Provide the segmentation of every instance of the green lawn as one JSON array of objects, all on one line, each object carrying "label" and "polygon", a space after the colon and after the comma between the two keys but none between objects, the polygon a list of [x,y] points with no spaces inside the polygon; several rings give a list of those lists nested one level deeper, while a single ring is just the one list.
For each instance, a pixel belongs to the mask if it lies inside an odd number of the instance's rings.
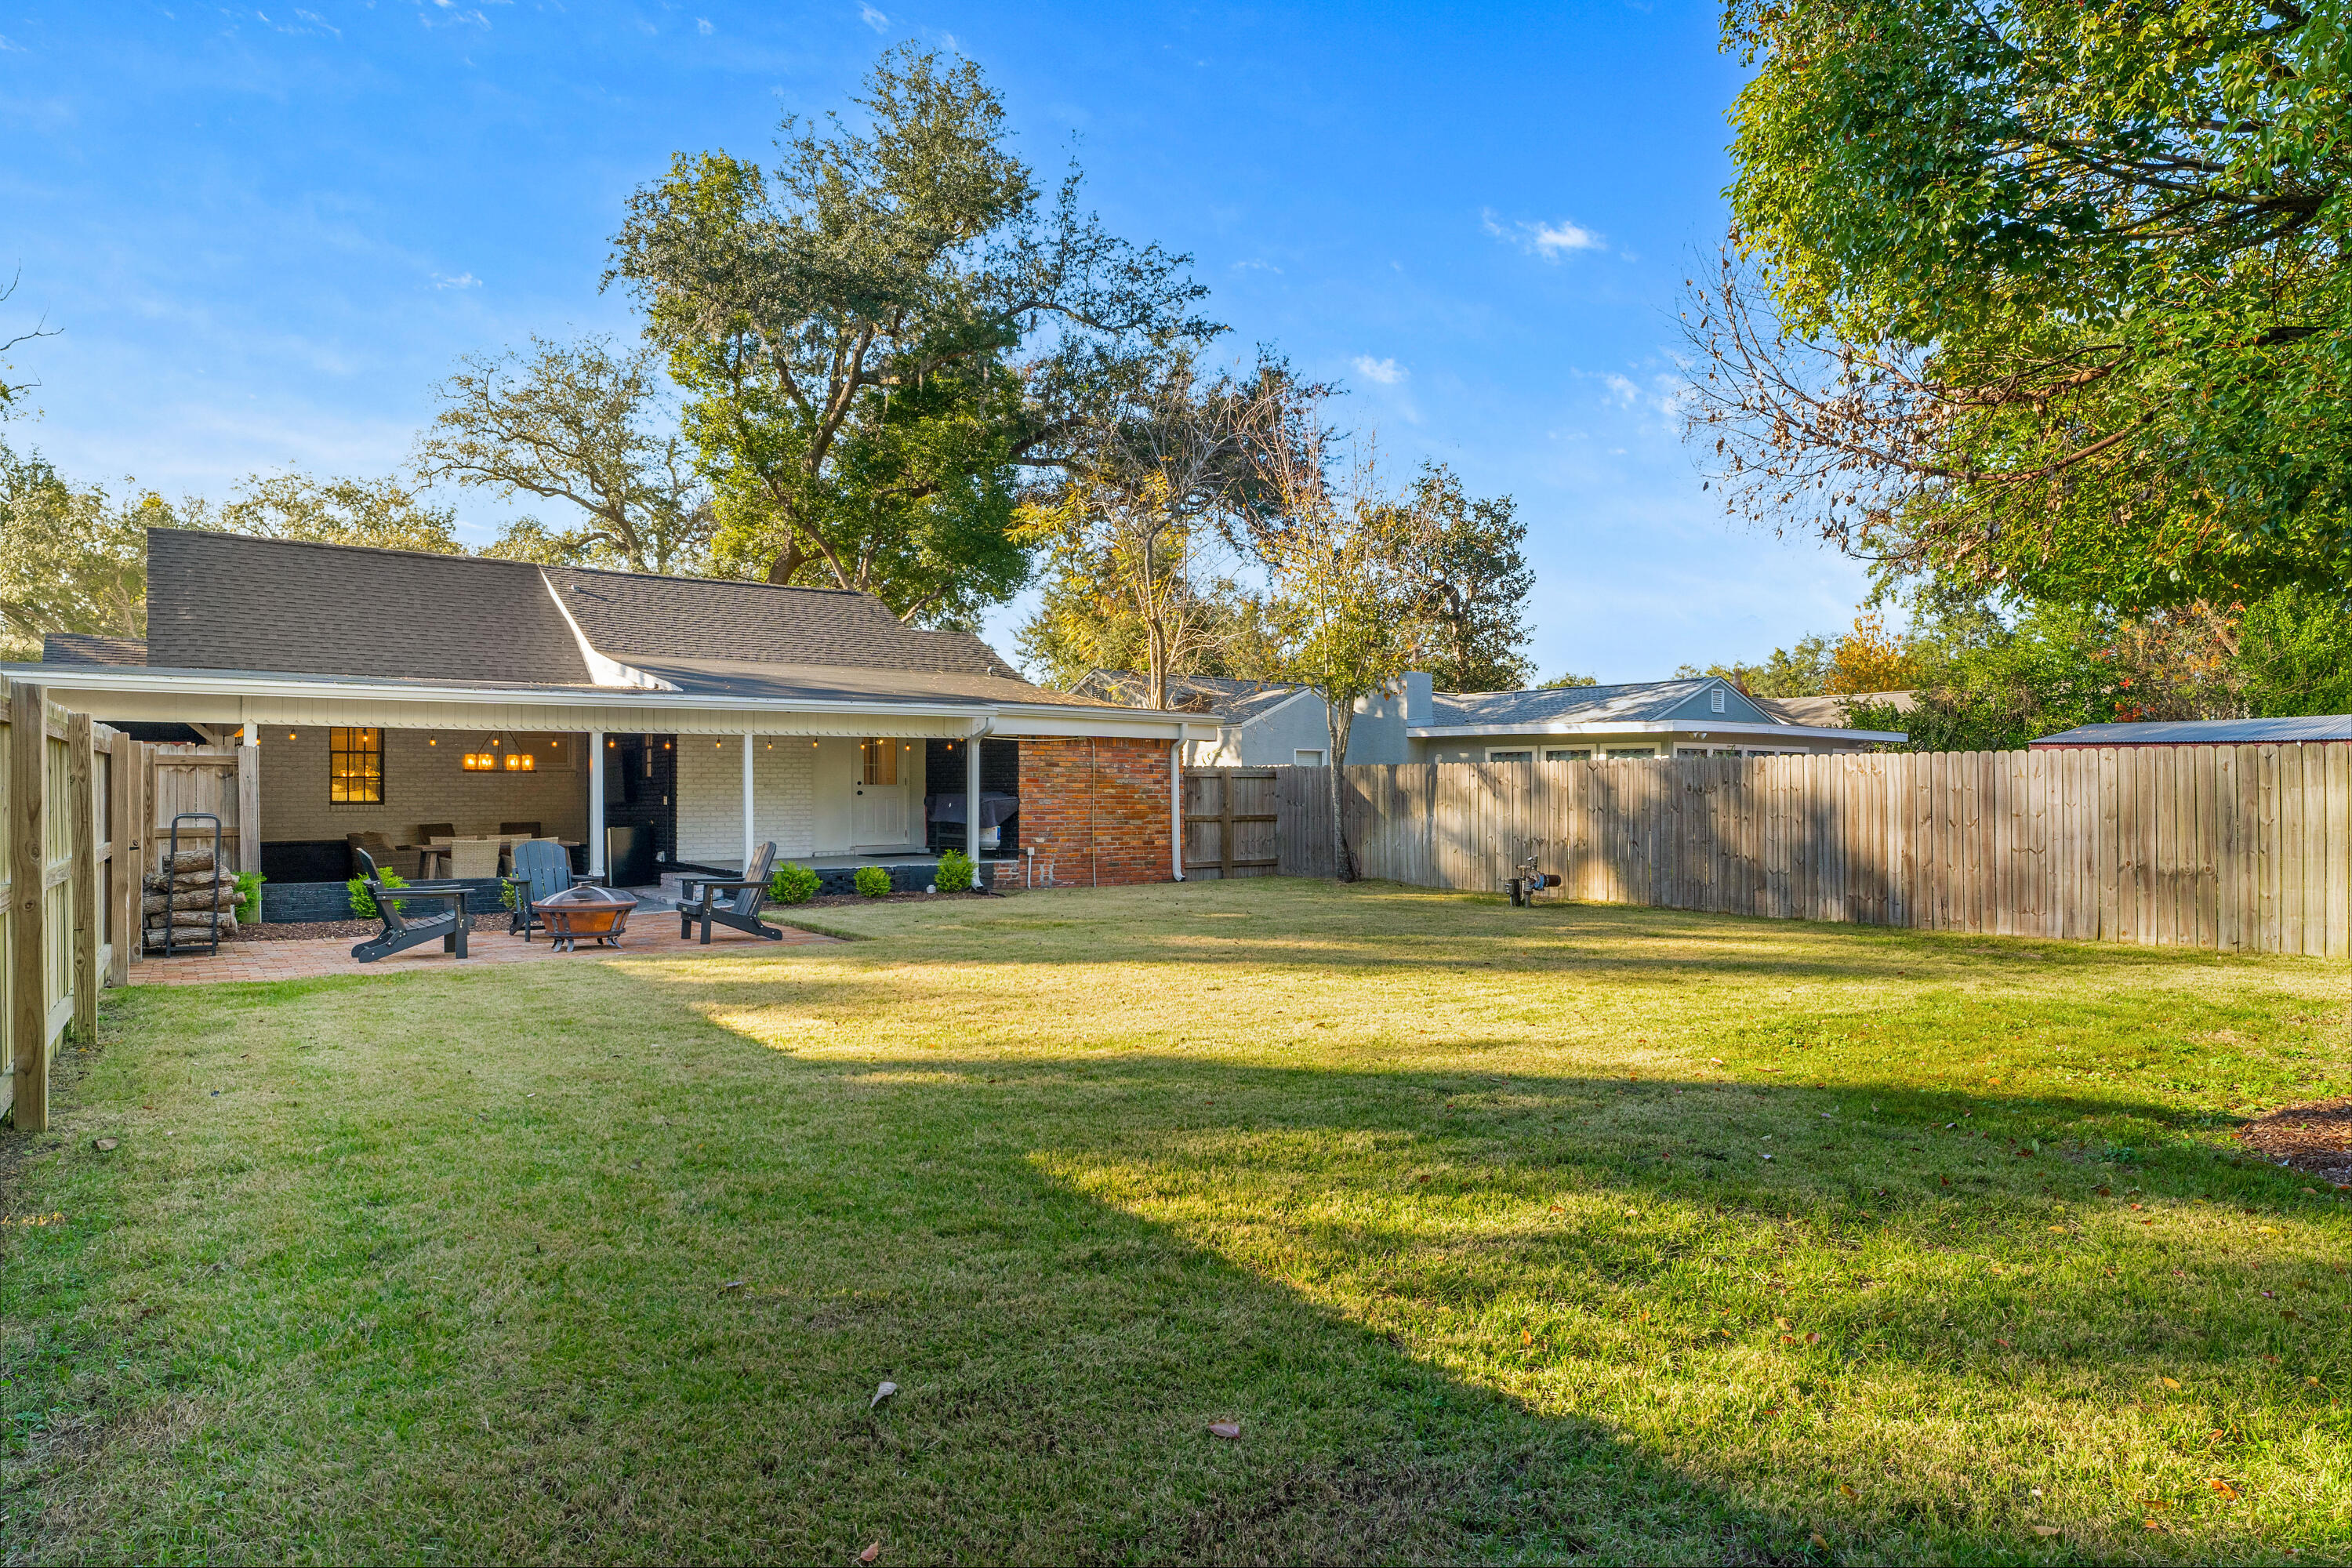
[{"label": "green lawn", "polygon": [[12,1559],[668,1560],[942,1561],[1567,1558],[1766,1561],[2340,1561],[2352,1554],[2347,1210],[2340,1194],[2237,1152],[2236,1115],[2352,1087],[2340,966],[1561,906],[1533,910],[1394,889],[1264,881],[827,910],[823,924],[873,940],[757,959],[597,961],[115,995],[101,1049],[68,1058],[56,1132],[8,1144],[0,1318],[9,1426],[0,1546]]}]

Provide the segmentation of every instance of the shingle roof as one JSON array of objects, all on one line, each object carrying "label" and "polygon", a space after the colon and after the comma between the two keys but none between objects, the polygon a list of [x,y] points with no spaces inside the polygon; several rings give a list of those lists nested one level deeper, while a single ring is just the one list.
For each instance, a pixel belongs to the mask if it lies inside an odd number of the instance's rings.
[{"label": "shingle roof", "polygon": [[1753,698],[1758,705],[1782,721],[1794,725],[1827,728],[1851,727],[1850,705],[1857,702],[1889,706],[1899,711],[1908,712],[1916,707],[1917,698],[1915,690],[1890,691],[1844,695],[1789,698]]},{"label": "shingle roof", "polygon": [[2159,744],[2272,744],[2352,741],[2352,714],[2263,719],[2128,722],[2091,724],[2032,741],[2031,748],[2101,747]]},{"label": "shingle roof", "polygon": [[1719,682],[1717,677],[1602,686],[1540,689],[1500,692],[1434,695],[1430,728],[1475,728],[1554,723],[1641,722],[1666,718],[1672,710]]},{"label": "shingle roof", "polygon": [[147,645],[144,639],[71,633],[50,633],[44,635],[42,663],[142,667],[147,661]]},{"label": "shingle roof", "polygon": [[194,531],[148,530],[149,663],[163,667],[566,685],[590,682],[577,639],[553,603],[538,567],[524,563],[352,546],[278,541]]},{"label": "shingle roof", "polygon": [[1022,703],[1099,708],[1107,704],[1031,686],[976,636],[905,626],[871,594],[553,567],[490,559],[278,541],[194,531],[150,530],[150,656],[158,668],[473,687],[556,689],[595,685],[580,639],[604,656],[694,693],[761,700],[830,700]]},{"label": "shingle roof", "polygon": [[545,574],[593,646],[616,658],[642,667],[645,660],[677,658],[983,674],[1018,680],[1017,673],[978,637],[961,632],[927,630],[905,626],[873,595],[839,590],[551,567]]}]

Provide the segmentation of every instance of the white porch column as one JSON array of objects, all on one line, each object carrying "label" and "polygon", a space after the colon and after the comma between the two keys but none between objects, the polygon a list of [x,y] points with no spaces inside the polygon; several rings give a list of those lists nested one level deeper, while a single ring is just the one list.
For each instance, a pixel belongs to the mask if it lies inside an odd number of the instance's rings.
[{"label": "white porch column", "polygon": [[740,875],[747,876],[752,868],[757,847],[755,837],[754,733],[747,730],[742,735],[743,754],[741,766],[743,844]]},{"label": "white porch column", "polygon": [[592,877],[603,877],[607,871],[604,825],[605,801],[605,733],[600,730],[588,732],[586,763],[588,770],[587,870]]},{"label": "white porch column", "polygon": [[966,854],[977,864],[981,856],[981,766],[982,735],[976,731],[967,742],[965,801],[966,805]]}]

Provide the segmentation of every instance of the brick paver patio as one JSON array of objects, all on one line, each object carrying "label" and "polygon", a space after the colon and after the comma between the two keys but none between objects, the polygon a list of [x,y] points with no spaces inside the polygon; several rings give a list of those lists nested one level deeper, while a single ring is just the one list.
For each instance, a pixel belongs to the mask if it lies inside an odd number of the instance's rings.
[{"label": "brick paver patio", "polygon": [[648,910],[654,917],[641,922],[635,917],[618,949],[583,945],[572,952],[555,952],[542,934],[529,942],[502,930],[505,917],[476,917],[484,925],[496,924],[497,930],[474,929],[468,938],[469,955],[462,962],[433,943],[366,964],[352,958],[354,938],[224,942],[217,955],[152,956],[131,966],[130,984],[184,984],[299,979],[338,974],[391,974],[518,963],[592,962],[598,958],[719,956],[759,957],[792,952],[813,945],[836,943],[839,939],[787,927],[780,942],[717,930],[709,947],[695,940],[680,941],[675,915]]}]

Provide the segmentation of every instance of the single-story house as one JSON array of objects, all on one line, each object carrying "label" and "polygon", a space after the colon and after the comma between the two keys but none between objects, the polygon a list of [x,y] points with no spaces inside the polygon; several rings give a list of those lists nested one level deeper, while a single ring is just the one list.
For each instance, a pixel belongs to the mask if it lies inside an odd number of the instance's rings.
[{"label": "single-story house", "polygon": [[236,846],[240,863],[270,878],[264,912],[283,919],[295,886],[334,889],[351,874],[350,838],[363,832],[412,847],[438,831],[498,835],[519,824],[572,844],[581,868],[647,882],[669,868],[730,872],[770,839],[782,856],[838,873],[873,863],[919,887],[940,849],[966,844],[967,803],[981,802],[982,859],[1082,885],[1170,879],[1179,857],[1181,746],[1207,730],[1182,714],[1142,710],[1032,686],[975,636],[905,626],[871,595],[159,529],[148,532],[148,636],[142,640],[52,637],[40,664],[5,667],[69,707],[122,727],[183,726],[203,740],[256,748],[258,844]]},{"label": "single-story house", "polygon": [[[1777,754],[1852,751],[1904,741],[1902,732],[1853,730],[1843,722],[1843,699],[1814,700],[1822,705],[1793,717],[1715,677],[1613,685],[1460,694],[1435,692],[1430,674],[1411,673],[1395,695],[1357,702],[1348,749],[1348,763],[1605,760],[1699,754]],[[1215,726],[1215,736],[1187,742],[1188,765],[1322,765],[1330,745],[1322,704],[1312,688],[1192,677],[1171,683],[1171,706]],[[1141,702],[1140,685],[1132,676],[1096,671],[1078,690],[1109,700]]]},{"label": "single-story house", "polygon": [[2190,745],[2287,745],[2352,741],[2352,714],[2261,719],[2114,722],[2085,725],[2029,742],[2031,750]]}]

